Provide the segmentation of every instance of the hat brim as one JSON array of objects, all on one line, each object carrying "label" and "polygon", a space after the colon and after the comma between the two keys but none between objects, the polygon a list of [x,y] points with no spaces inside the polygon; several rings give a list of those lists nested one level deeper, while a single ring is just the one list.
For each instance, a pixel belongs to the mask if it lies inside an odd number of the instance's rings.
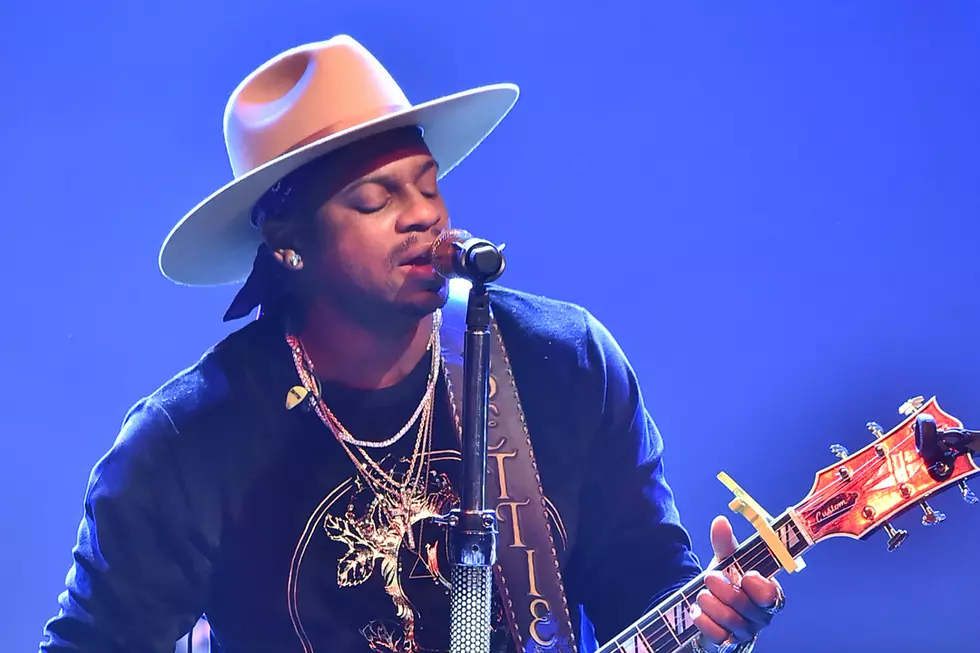
[{"label": "hat brim", "polygon": [[169,279],[181,285],[212,286],[239,283],[248,277],[258,247],[261,243],[261,233],[249,222],[252,208],[265,192],[279,180],[310,161],[361,139],[392,129],[408,126],[419,126],[423,131],[423,138],[437,163],[442,177],[469,155],[494,129],[509,112],[518,98],[519,88],[511,84],[498,84],[474,89],[441,98],[367,122],[316,141],[274,159],[227,184],[199,204],[180,220],[165,239],[159,254],[159,269]]}]

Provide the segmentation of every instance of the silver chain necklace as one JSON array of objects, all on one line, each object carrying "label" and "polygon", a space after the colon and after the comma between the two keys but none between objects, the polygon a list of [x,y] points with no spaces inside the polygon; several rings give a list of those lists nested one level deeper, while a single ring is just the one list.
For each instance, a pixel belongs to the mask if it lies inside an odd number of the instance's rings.
[{"label": "silver chain necklace", "polygon": [[440,328],[442,320],[441,311],[437,310],[433,317],[433,329],[426,349],[432,351],[432,360],[426,390],[419,404],[406,424],[393,436],[383,441],[358,440],[344,427],[323,400],[313,365],[299,337],[288,333],[286,338],[292,352],[295,366],[300,379],[307,391],[315,397],[314,408],[321,420],[334,434],[339,439],[349,444],[364,448],[382,448],[392,445],[400,439],[412,428],[428,404],[430,410],[434,401],[435,391],[441,368],[441,347]]}]

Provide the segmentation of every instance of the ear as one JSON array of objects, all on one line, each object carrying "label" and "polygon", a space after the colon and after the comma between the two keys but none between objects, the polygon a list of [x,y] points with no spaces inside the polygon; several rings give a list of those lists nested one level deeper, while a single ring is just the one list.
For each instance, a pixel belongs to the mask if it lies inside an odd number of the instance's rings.
[{"label": "ear", "polygon": [[273,252],[283,249],[288,249],[295,250],[300,239],[292,220],[275,219],[265,221],[262,225],[261,231],[264,241]]},{"label": "ear", "polygon": [[302,260],[297,244],[301,241],[292,220],[269,220],[262,224],[262,234],[265,242],[273,256],[281,266],[294,271],[302,267],[296,263]]}]

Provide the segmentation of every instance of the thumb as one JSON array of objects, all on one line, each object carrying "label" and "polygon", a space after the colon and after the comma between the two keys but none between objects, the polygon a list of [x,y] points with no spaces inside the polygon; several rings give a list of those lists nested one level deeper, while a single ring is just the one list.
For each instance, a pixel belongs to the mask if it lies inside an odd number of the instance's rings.
[{"label": "thumb", "polygon": [[710,530],[710,539],[714,555],[712,566],[716,564],[720,561],[732,555],[737,547],[738,543],[733,533],[732,525],[726,517],[722,516],[718,516],[712,522]]}]

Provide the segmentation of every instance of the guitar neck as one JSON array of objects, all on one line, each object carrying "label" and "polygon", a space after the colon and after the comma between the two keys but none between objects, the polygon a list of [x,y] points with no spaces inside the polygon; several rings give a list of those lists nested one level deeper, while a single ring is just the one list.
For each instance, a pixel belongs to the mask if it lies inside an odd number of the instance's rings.
[{"label": "guitar neck", "polygon": [[[703,573],[669,596],[611,641],[600,648],[596,653],[672,653],[685,647],[698,633],[690,617],[690,609],[698,594],[705,587]],[[720,562],[716,569],[722,569],[733,581],[739,581],[743,575],[753,570],[768,578],[775,576],[782,568],[776,558],[757,532],[740,545],[733,555]],[[773,529],[794,558],[800,555],[810,547],[794,519],[792,510],[787,510],[771,523]]]}]

